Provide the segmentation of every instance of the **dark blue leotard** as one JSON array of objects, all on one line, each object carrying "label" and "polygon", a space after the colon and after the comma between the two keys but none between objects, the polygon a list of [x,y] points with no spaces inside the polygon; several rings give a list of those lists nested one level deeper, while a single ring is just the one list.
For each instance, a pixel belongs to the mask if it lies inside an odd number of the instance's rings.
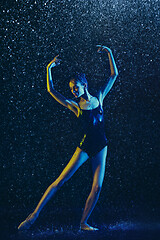
[{"label": "dark blue leotard", "polygon": [[99,101],[99,106],[94,109],[90,110],[85,110],[80,108],[80,114],[78,118],[80,130],[81,138],[80,144],[79,142],[78,147],[87,153],[89,157],[93,157],[94,156],[105,147],[108,143],[107,139],[105,135],[104,122],[103,110],[102,107]]}]

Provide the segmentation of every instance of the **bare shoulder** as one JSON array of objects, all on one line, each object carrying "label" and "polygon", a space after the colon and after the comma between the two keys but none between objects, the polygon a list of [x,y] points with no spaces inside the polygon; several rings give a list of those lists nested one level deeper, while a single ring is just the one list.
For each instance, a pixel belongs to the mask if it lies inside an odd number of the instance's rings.
[{"label": "bare shoulder", "polygon": [[103,103],[103,95],[101,89],[97,91],[95,95],[98,99],[102,107]]}]

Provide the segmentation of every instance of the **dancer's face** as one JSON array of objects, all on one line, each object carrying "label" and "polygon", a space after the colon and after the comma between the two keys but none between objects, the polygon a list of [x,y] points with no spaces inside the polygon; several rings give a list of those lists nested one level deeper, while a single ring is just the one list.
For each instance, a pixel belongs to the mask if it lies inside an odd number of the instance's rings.
[{"label": "dancer's face", "polygon": [[84,94],[84,88],[86,87],[79,82],[76,82],[70,81],[69,84],[70,89],[73,95],[77,98]]}]

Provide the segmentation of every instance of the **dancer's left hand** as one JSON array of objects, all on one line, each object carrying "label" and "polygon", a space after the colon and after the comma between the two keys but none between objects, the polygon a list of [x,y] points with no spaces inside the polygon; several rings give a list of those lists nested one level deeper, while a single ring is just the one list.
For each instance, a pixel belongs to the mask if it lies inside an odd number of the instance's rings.
[{"label": "dancer's left hand", "polygon": [[111,49],[105,46],[100,45],[96,45],[98,48],[97,52],[99,53],[103,53],[101,52],[104,51],[104,50],[108,52],[109,53],[113,52],[111,50]]}]

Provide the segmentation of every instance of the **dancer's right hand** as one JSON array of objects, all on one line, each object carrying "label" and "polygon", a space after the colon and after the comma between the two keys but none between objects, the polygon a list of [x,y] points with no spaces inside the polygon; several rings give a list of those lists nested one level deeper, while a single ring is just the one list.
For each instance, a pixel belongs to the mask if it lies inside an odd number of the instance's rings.
[{"label": "dancer's right hand", "polygon": [[61,59],[58,59],[58,55],[59,56],[58,54],[48,65],[47,67],[50,68],[57,66],[60,64]]}]

